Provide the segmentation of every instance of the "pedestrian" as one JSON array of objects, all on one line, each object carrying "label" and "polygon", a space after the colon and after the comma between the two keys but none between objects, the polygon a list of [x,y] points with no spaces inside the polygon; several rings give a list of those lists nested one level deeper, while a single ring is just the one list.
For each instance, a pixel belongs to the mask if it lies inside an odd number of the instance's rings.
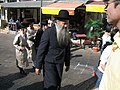
[{"label": "pedestrian", "polygon": [[53,23],[53,22],[49,17],[48,22],[48,27],[52,27]]},{"label": "pedestrian", "polygon": [[17,28],[16,28],[18,32],[18,29],[20,29],[20,24],[21,24],[18,18],[16,21],[16,24]]},{"label": "pedestrian", "polygon": [[106,29],[102,37],[101,38],[102,40],[101,51],[102,54],[104,46],[106,43],[106,42],[111,40],[111,36],[110,35],[111,31],[111,27],[112,26],[108,25],[107,24]]},{"label": "pedestrian", "polygon": [[14,20],[12,16],[9,20],[9,28],[10,30],[14,30],[14,24],[13,26]]},{"label": "pedestrian", "polygon": [[43,20],[41,24],[41,28],[39,29],[38,30],[35,37],[35,45],[36,53],[41,39],[41,37],[44,31],[48,28],[48,24],[47,20]]},{"label": "pedestrian", "polygon": [[27,37],[28,37],[27,41],[30,48],[30,50],[28,50],[28,58],[32,60],[32,66],[34,70],[35,68],[34,61],[36,57],[35,44],[34,46],[35,41],[36,31],[34,28],[32,21],[29,25],[29,27],[27,27]]},{"label": "pedestrian", "polygon": [[[107,30],[103,33],[103,34],[101,38],[101,44],[100,48],[101,46],[100,51],[101,55],[103,51],[106,47],[108,43],[109,45],[109,40],[110,42],[112,38],[113,40],[113,37],[111,37],[111,33],[114,29],[115,30],[112,25],[107,24],[105,29]],[[100,61],[99,59],[98,66],[100,62]],[[99,40],[100,40],[100,39],[99,38]]]},{"label": "pedestrian", "polygon": [[107,5],[105,9],[107,16],[107,22],[117,27],[119,30],[115,35],[114,37],[114,41],[112,45],[112,52],[111,52],[109,57],[107,61],[106,67],[99,87],[99,90],[120,90],[120,69],[119,71],[120,67],[120,12],[119,13],[120,7],[120,0],[109,0],[106,5]]},{"label": "pedestrian", "polygon": [[9,21],[11,23],[15,22],[14,21],[13,17],[11,17]]},{"label": "pedestrian", "polygon": [[29,65],[27,57],[27,49],[30,49],[27,42],[27,38],[26,31],[27,33],[27,28],[23,22],[21,25],[20,33],[16,35],[14,39],[13,44],[16,49],[16,64],[20,71],[20,74],[26,75],[26,73],[24,69],[26,68],[24,67],[27,67]]},{"label": "pedestrian", "polygon": [[64,63],[66,67],[65,70],[66,71],[68,71],[70,67],[70,37],[68,29],[69,19],[69,14],[67,10],[60,10],[59,13],[58,18],[57,16],[55,26],[52,27],[45,30],[41,38],[40,44],[38,48],[36,62],[36,66],[35,73],[38,74],[41,72],[42,66],[43,68],[44,84],[44,90],[60,90],[61,84],[62,75],[63,71]]}]

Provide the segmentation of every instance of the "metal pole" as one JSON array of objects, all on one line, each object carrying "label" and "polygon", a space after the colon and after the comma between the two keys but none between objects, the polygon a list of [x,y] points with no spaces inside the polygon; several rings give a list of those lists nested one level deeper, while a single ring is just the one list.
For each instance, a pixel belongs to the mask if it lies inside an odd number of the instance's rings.
[{"label": "metal pole", "polygon": [[40,2],[40,25],[41,27],[42,17],[42,0]]}]

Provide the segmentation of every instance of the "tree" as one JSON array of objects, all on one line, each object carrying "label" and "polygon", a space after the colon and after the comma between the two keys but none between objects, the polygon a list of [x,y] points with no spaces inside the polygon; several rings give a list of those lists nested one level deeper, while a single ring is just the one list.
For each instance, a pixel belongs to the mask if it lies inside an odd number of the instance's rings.
[{"label": "tree", "polygon": [[101,20],[94,20],[90,19],[87,23],[86,21],[84,28],[86,33],[87,38],[93,38],[91,37],[95,36],[99,37],[101,33],[103,30],[102,28],[103,24]]}]

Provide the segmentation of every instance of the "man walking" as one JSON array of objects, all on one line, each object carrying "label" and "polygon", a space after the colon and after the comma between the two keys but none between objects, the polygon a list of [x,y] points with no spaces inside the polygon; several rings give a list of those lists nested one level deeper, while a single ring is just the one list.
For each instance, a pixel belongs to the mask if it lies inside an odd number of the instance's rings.
[{"label": "man walking", "polygon": [[41,38],[40,44],[38,49],[36,61],[36,68],[35,70],[36,74],[39,74],[43,66],[44,83],[44,90],[60,90],[62,76],[64,64],[65,62],[66,69],[65,67],[65,71],[68,71],[70,66],[70,38],[68,28],[69,18],[69,14],[67,10],[60,10],[59,14],[56,21],[55,26],[52,27],[45,30]]},{"label": "man walking", "polygon": [[35,68],[34,63],[35,57],[36,59],[36,54],[34,42],[35,42],[36,30],[34,28],[33,23],[32,21],[29,25],[29,27],[27,27],[27,38],[28,36],[27,42],[30,48],[30,50],[28,50],[28,58],[32,60],[32,64],[33,70]]},{"label": "man walking", "polygon": [[43,20],[41,24],[41,28],[39,29],[38,30],[35,37],[35,44],[34,42],[36,51],[37,52],[38,47],[43,33],[48,27],[48,25],[47,20]]}]

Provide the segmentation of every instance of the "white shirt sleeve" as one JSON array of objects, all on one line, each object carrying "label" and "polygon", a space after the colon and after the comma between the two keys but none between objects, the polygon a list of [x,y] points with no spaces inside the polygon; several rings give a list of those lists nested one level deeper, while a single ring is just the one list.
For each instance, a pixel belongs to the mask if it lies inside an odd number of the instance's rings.
[{"label": "white shirt sleeve", "polygon": [[105,65],[106,64],[112,50],[112,45],[110,45],[106,47],[102,53],[100,59],[101,60],[99,65],[98,68],[100,71],[104,73],[103,69],[102,69],[101,65]]},{"label": "white shirt sleeve", "polygon": [[100,58],[101,61],[100,64],[105,64],[106,63],[109,56],[112,50],[112,45],[110,45],[106,47],[102,53],[101,57]]}]

